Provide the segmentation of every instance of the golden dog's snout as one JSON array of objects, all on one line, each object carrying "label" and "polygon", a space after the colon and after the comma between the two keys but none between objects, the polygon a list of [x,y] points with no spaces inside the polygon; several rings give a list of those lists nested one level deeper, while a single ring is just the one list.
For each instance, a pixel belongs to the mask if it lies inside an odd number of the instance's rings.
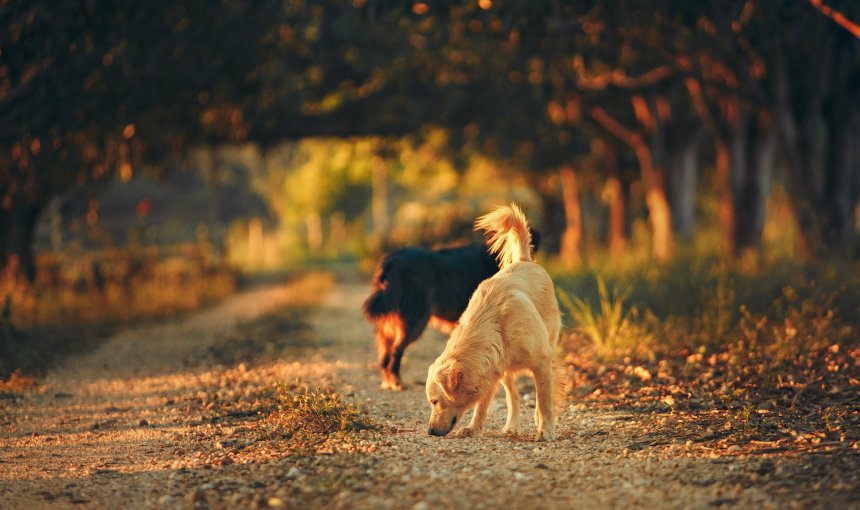
[{"label": "golden dog's snout", "polygon": [[432,426],[428,428],[428,434],[435,436],[443,436],[452,430],[457,421],[457,414],[452,419],[450,426],[446,429],[439,429],[432,427]]}]

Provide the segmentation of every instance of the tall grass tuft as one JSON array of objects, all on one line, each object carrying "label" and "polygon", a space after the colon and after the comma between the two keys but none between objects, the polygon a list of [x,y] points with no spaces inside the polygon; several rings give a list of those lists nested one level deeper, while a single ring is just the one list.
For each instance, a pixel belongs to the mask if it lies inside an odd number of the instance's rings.
[{"label": "tall grass tuft", "polygon": [[609,291],[603,279],[598,276],[597,280],[598,292],[598,301],[596,310],[590,301],[570,295],[561,288],[557,288],[560,300],[576,324],[578,332],[587,337],[600,357],[609,358],[632,353],[649,357],[653,356],[652,348],[654,337],[645,327],[638,322],[638,310],[634,307],[625,307],[625,300],[629,297],[630,291],[626,289],[619,291]]},{"label": "tall grass tuft", "polygon": [[734,280],[727,276],[721,275],[716,278],[712,284],[703,285],[699,295],[696,299],[701,303],[701,309],[698,313],[698,317],[693,319],[693,328],[692,337],[697,340],[699,344],[713,349],[725,344],[728,340],[729,334],[735,323],[735,318],[738,308]]}]

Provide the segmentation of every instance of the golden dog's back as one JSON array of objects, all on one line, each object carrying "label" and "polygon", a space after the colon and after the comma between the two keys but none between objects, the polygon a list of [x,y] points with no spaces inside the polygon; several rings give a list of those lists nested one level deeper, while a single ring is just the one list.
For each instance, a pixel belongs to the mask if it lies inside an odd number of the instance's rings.
[{"label": "golden dog's back", "polygon": [[[560,314],[552,280],[544,268],[532,261],[530,246],[531,242],[529,225],[524,213],[516,203],[499,207],[476,220],[475,227],[486,231],[491,251],[496,253],[502,269],[496,274],[479,285],[461,319],[461,323],[468,323],[477,310],[483,308],[502,310],[506,307],[506,300],[518,294],[526,297],[537,311],[546,326],[550,344],[555,348],[561,326]],[[493,301],[490,303],[482,303],[478,301]],[[488,315],[494,315],[491,310]]]},{"label": "golden dog's back", "polygon": [[505,300],[518,294],[527,298],[537,311],[546,327],[550,344],[555,347],[557,343],[561,324],[560,314],[552,280],[544,268],[533,262],[519,262],[505,268],[491,278],[481,284],[488,287],[487,292],[498,296],[499,304],[505,309]]},{"label": "golden dog's back", "polygon": [[[505,268],[479,285],[460,321],[462,330],[458,336],[465,341],[503,341],[504,334],[498,336],[489,332],[500,328],[530,330],[537,328],[544,329],[549,345],[554,349],[557,344],[561,325],[560,314],[551,278],[541,266],[532,262],[519,262]],[[524,312],[523,307],[533,308],[540,320],[535,322],[535,317]],[[541,336],[539,331],[532,331],[533,336]],[[457,346],[457,350],[470,348],[465,346]]]}]

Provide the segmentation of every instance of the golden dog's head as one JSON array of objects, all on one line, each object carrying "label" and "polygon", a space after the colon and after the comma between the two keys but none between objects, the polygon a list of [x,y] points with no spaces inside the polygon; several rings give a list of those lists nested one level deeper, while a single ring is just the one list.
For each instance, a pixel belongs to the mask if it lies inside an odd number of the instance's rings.
[{"label": "golden dog's head", "polygon": [[462,365],[455,359],[448,359],[443,361],[438,360],[429,367],[426,385],[426,395],[431,407],[431,414],[428,426],[428,434],[438,436],[443,436],[450,432],[463,413],[477,400],[478,390],[474,385],[470,384],[470,377],[463,369]]}]

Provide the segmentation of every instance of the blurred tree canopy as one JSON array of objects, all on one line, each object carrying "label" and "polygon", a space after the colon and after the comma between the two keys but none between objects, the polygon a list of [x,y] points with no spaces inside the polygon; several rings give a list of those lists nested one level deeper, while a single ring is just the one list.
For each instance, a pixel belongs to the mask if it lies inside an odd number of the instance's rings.
[{"label": "blurred tree canopy", "polygon": [[765,201],[778,168],[783,170],[807,257],[854,249],[860,149],[860,43],[854,23],[860,20],[860,3],[849,0],[705,0],[700,2],[642,0],[561,2],[546,0],[480,0],[445,2],[378,0],[333,1],[263,0],[257,2],[182,0],[141,2],[7,0],[0,7],[0,258],[17,261],[31,278],[33,225],[51,197],[70,189],[141,171],[164,172],[192,146],[251,141],[268,148],[283,140],[317,136],[405,135],[432,124],[446,130],[450,148],[470,147],[539,175],[558,174],[572,252],[577,251],[578,177],[587,172],[606,182],[611,212],[623,206],[624,190],[618,175],[618,160],[635,161],[647,209],[655,257],[668,258],[676,237],[688,238],[695,226],[695,199],[703,168],[714,168],[714,189],[727,248],[730,254],[760,244]]}]

